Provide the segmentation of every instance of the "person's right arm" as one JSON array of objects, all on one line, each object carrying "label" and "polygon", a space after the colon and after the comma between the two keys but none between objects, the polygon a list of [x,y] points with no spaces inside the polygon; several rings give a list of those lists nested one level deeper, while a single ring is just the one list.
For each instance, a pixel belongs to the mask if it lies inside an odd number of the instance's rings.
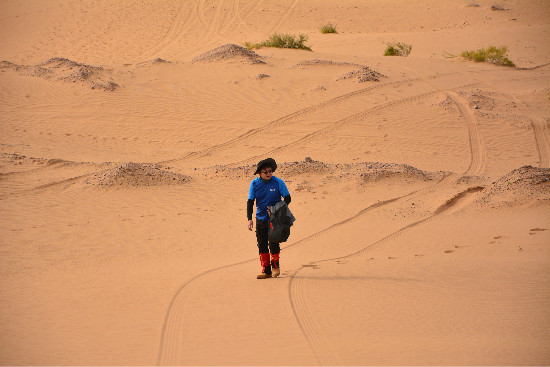
[{"label": "person's right arm", "polygon": [[253,180],[250,185],[247,203],[247,211],[248,227],[249,231],[252,231],[253,227],[253,221],[252,219],[253,209],[255,198],[255,193],[254,180]]},{"label": "person's right arm", "polygon": [[247,210],[248,228],[251,232],[253,228],[253,222],[252,218],[254,201],[255,200],[249,199],[247,201]]}]

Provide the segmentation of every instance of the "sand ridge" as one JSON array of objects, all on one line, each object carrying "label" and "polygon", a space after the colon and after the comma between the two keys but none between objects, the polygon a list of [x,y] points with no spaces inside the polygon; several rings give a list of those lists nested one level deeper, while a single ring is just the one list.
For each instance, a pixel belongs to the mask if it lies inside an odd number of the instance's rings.
[{"label": "sand ridge", "polygon": [[81,83],[89,85],[91,89],[99,89],[113,91],[120,86],[111,80],[110,71],[101,67],[88,65],[80,63],[64,58],[55,57],[35,66],[19,65],[6,61],[0,62],[0,68],[5,69],[11,69],[21,75],[38,77],[46,79],[60,80],[73,83]]},{"label": "sand ridge", "polygon": [[512,206],[520,204],[530,203],[532,199],[539,201],[547,200],[550,189],[550,170],[547,168],[542,168],[530,166],[524,166],[514,170],[499,178],[487,187],[479,201],[484,204],[493,206],[505,204]]},{"label": "sand ridge", "polygon": [[246,49],[245,47],[233,44],[226,44],[213,49],[202,54],[196,57],[191,61],[196,62],[207,62],[237,59],[242,60],[240,61],[255,64],[263,64],[265,63],[258,54],[253,51]]},{"label": "sand ridge", "polygon": [[162,165],[137,163],[130,162],[118,166],[101,173],[96,174],[84,181],[85,184],[103,186],[122,186],[126,187],[131,186],[145,186],[168,185],[180,185],[190,180],[190,177],[180,174],[171,172],[165,169]]}]

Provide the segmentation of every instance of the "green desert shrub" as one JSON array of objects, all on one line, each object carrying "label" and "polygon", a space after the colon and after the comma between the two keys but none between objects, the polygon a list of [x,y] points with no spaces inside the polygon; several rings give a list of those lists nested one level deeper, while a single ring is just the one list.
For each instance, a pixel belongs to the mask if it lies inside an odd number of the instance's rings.
[{"label": "green desert shrub", "polygon": [[510,66],[512,67],[516,65],[512,61],[507,58],[507,48],[505,47],[498,48],[494,46],[491,46],[486,49],[483,48],[475,51],[464,51],[460,54],[463,58],[476,62],[487,62],[492,63],[497,65]]},{"label": "green desert shrub", "polygon": [[308,35],[301,34],[297,37],[293,35],[287,34],[281,34],[277,33],[272,35],[266,40],[262,42],[258,43],[254,43],[246,42],[245,45],[248,49],[257,49],[265,47],[289,48],[294,49],[302,49],[311,51],[311,48],[305,45],[305,43],[308,39]]},{"label": "green desert shrub", "polygon": [[385,51],[384,56],[405,56],[405,57],[409,55],[412,49],[412,45],[401,43],[388,43]]},{"label": "green desert shrub", "polygon": [[338,33],[335,26],[330,23],[320,28],[320,32],[324,34],[331,33]]}]

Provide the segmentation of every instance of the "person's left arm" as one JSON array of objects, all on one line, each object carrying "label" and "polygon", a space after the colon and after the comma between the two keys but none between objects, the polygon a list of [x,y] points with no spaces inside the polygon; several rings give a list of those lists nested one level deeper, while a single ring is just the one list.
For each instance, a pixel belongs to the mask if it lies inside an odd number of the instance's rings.
[{"label": "person's left arm", "polygon": [[283,198],[287,205],[290,204],[291,200],[291,195],[289,194]]},{"label": "person's left arm", "polygon": [[279,179],[279,191],[280,193],[287,205],[290,204],[291,200],[291,197],[287,187],[285,183],[282,179]]}]

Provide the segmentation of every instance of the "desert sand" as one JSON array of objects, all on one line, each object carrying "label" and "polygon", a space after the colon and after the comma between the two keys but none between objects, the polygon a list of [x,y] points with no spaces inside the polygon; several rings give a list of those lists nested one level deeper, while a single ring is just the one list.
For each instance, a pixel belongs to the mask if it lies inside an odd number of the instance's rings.
[{"label": "desert sand", "polygon": [[[547,0],[272,0],[148,0],[103,1],[81,0],[5,0],[0,5],[0,365],[546,365],[550,357],[550,5]],[[291,209],[297,219],[287,242],[281,245],[281,277],[257,281],[260,266],[254,233],[247,230],[246,199],[257,161],[271,156],[279,163],[275,176],[285,179],[292,197]],[[243,49],[244,42],[259,42],[274,33],[306,34],[312,51],[274,48]],[[460,52],[505,45],[516,68],[464,60]],[[412,44],[410,56],[383,56],[389,42]],[[321,34],[320,26],[334,24],[337,34]]]}]

